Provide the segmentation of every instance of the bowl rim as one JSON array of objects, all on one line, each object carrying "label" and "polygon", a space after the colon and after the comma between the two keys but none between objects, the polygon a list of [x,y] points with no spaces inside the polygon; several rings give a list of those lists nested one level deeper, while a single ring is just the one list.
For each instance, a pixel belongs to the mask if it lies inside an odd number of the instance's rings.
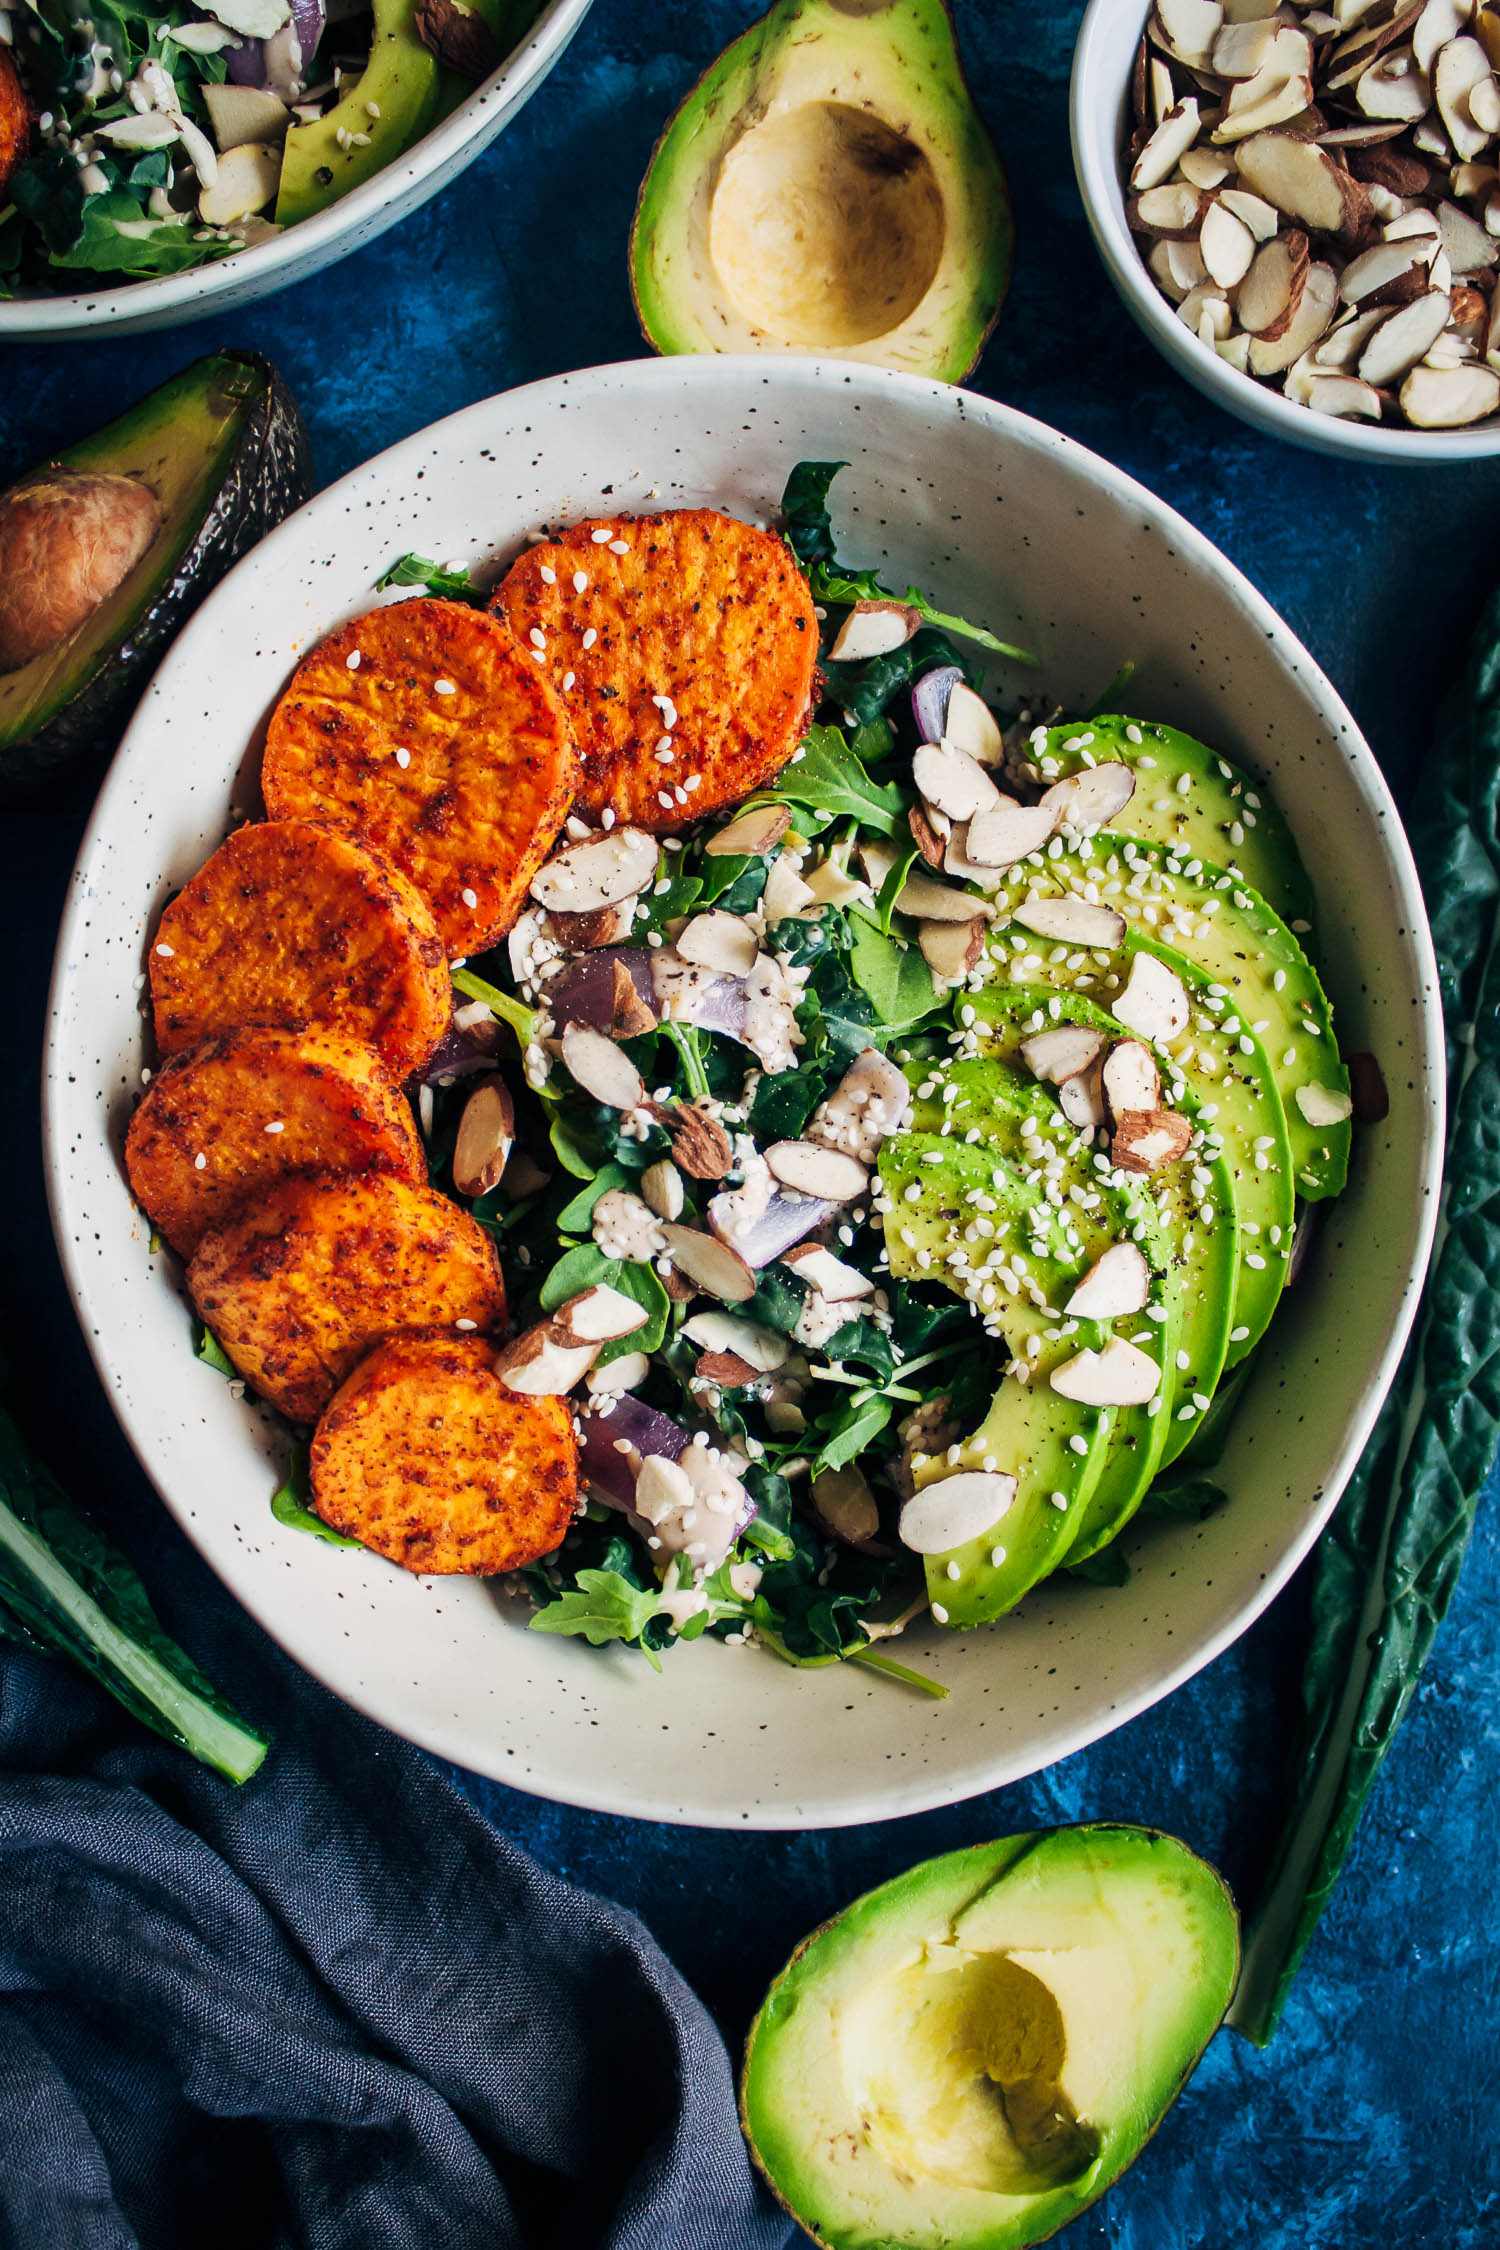
[{"label": "bowl rim", "polygon": [[[1415,1320],[1434,1236],[1444,1151],[1445,1047],[1431,930],[1405,831],[1383,773],[1338,692],[1272,605],[1203,532],[1127,473],[1063,433],[999,401],[920,377],[841,361],[793,361],[838,386],[859,385],[877,401],[895,391],[921,401],[952,400],[963,415],[1085,468],[1100,490],[1142,512],[1197,566],[1230,590],[1258,630],[1293,667],[1337,735],[1352,785],[1368,802],[1401,906],[1420,1015],[1415,1060],[1435,1099],[1423,1110],[1414,1157],[1422,1189],[1410,1260],[1383,1351],[1368,1369],[1346,1439],[1292,1538],[1234,1610],[1168,1667],[1118,1695],[1106,1713],[1083,1719],[1044,1757],[980,1751],[947,1777],[882,1780],[857,1799],[811,1813],[806,1803],[762,1802],[733,1820],[711,1805],[695,1811],[627,1783],[577,1785],[566,1771],[540,1779],[479,1762],[457,1717],[408,1732],[395,1686],[351,1680],[332,1644],[300,1645],[290,1616],[253,1607],[211,1553],[186,1498],[178,1502],[152,1463],[160,1404],[127,1395],[112,1378],[109,1329],[70,1223],[70,1149],[81,1123],[72,1110],[70,1050],[64,1043],[70,991],[88,949],[92,862],[110,833],[130,832],[130,789],[150,748],[156,683],[181,659],[174,642],[126,731],[81,843],[59,929],[47,1009],[43,1056],[42,1137],[49,1215],[74,1308],[105,1393],[139,1462],[178,1525],[259,1624],[304,1670],[377,1722],[455,1764],[547,1800],[616,1815],[722,1829],[798,1830],[855,1825],[955,1804],[1054,1764],[1112,1733],[1182,1686],[1238,1639],[1284,1587],[1323,1530],[1367,1442]],[[592,381],[680,395],[727,372],[775,383],[777,362],[754,354],[639,359],[548,377],[477,402],[400,440],[320,492],[241,560],[207,599],[183,635],[210,640],[213,619],[232,613],[241,575],[274,566],[281,550],[303,536],[299,520],[321,509],[329,519],[361,520],[352,501],[362,480],[482,432],[497,408],[525,420],[561,396],[574,409]]]},{"label": "bowl rim", "polygon": [[[122,326],[159,325],[170,313],[185,319],[207,316],[222,298],[248,289],[254,295],[292,283],[310,260],[325,266],[344,254],[336,246],[342,234],[351,233],[452,164],[460,167],[465,149],[477,156],[490,132],[497,131],[551,71],[591,7],[593,0],[548,0],[530,31],[488,78],[468,92],[455,110],[403,153],[337,201],[268,240],[184,272],[115,285],[0,302],[0,343],[65,339]],[[384,229],[379,225],[348,247],[350,253]],[[392,211],[384,224],[394,224],[406,212]]]},{"label": "bowl rim", "polygon": [[[1154,283],[1125,222],[1123,183],[1116,156],[1106,165],[1097,160],[1093,132],[1101,108],[1113,112],[1128,96],[1127,75],[1104,84],[1101,56],[1105,35],[1114,35],[1122,15],[1135,13],[1128,0],[1090,0],[1076,38],[1069,93],[1070,132],[1076,181],[1096,247],[1116,289],[1140,327],[1195,388],[1247,422],[1303,448],[1363,461],[1411,467],[1457,465],[1500,455],[1500,416],[1470,429],[1422,431],[1397,426],[1371,425],[1313,413],[1210,353],[1180,319]],[[1140,0],[1140,30],[1144,30],[1150,0]]]}]

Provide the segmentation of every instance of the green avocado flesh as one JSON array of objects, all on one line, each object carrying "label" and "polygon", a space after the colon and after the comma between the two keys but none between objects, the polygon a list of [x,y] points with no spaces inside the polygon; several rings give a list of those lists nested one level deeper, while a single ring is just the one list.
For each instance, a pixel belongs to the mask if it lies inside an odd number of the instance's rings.
[{"label": "green avocado flesh", "polygon": [[[940,1280],[976,1307],[989,1334],[1003,1340],[1012,1362],[978,1431],[942,1456],[913,1458],[915,1488],[965,1470],[991,1469],[1017,1478],[1016,1496],[993,1526],[958,1547],[924,1557],[929,1595],[952,1626],[976,1624],[1010,1608],[1068,1554],[1084,1509],[1096,1501],[1111,1518],[1131,1513],[1155,1472],[1167,1431],[1180,1313],[1179,1280],[1154,1203],[1104,1176],[1049,1092],[989,1059],[973,1059],[918,1080],[915,1118],[940,1130],[907,1130],[886,1140],[879,1165],[883,1192],[894,1208],[884,1235],[891,1272],[898,1280]],[[1150,1310],[1114,1325],[1162,1368],[1161,1392],[1150,1405],[1101,1409],[1070,1400],[1051,1387],[1051,1377],[1081,1351],[1102,1349],[1110,1327],[1066,1314],[1067,1299],[1104,1250],[1123,1238],[1137,1241],[1151,1270]]]},{"label": "green avocado flesh", "polygon": [[745,2131],[764,2176],[798,2222],[828,2250],[1023,2250],[1053,2233],[1099,2197],[1133,2161],[1186,2081],[1222,2018],[1239,1970],[1238,1916],[1220,1877],[1176,1840],[1141,1829],[1101,1824],[1003,1839],[926,1862],[855,1902],[802,1946],[769,1991],[748,2038],[740,2098]]},{"label": "green avocado flesh", "polygon": [[411,147],[436,122],[442,98],[442,74],[437,60],[418,37],[414,25],[417,0],[374,0],[372,42],[368,64],[356,83],[331,110],[315,122],[293,126],[286,136],[275,214],[277,224],[291,225],[332,204]]},{"label": "green avocado flesh", "polygon": [[659,142],[641,189],[632,242],[632,276],[638,312],[647,339],[662,353],[757,350],[831,353],[956,382],[978,358],[1008,282],[1014,243],[1008,197],[998,156],[967,91],[943,0],[779,0],[723,53],[685,99]]},{"label": "green avocado flesh", "polygon": [[240,554],[312,490],[312,474],[306,434],[294,404],[272,366],[252,353],[222,352],[190,365],[108,425],[54,456],[50,466],[129,477],[149,486],[160,504],[161,524],[148,550],[116,590],[72,633],[16,670],[0,676],[0,782],[30,780],[114,730],[173,633]]},{"label": "green avocado flesh", "polygon": [[1172,728],[1116,716],[1058,725],[1033,735],[1027,772],[1044,786],[1096,764],[1121,762],[1131,768],[1137,783],[1121,825],[1142,842],[1161,844],[1183,860],[1194,858],[1238,876],[1302,937],[1310,933],[1314,917],[1312,888],[1284,816],[1244,772],[1200,742]]}]

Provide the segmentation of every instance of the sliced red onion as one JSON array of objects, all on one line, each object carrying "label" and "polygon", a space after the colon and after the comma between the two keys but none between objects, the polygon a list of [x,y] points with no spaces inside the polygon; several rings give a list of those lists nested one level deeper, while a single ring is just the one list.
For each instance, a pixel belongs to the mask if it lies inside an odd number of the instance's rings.
[{"label": "sliced red onion", "polygon": [[325,20],[324,0],[291,0],[293,21],[301,53],[301,66],[304,83],[311,81],[311,66],[323,35]]},{"label": "sliced red onion", "polygon": [[627,1393],[615,1399],[607,1412],[596,1408],[584,1415],[582,1423],[581,1467],[585,1482],[598,1500],[629,1514],[634,1500],[635,1478],[628,1456],[617,1450],[620,1442],[628,1443],[640,1455],[655,1453],[675,1461],[691,1441],[690,1433],[678,1423]]},{"label": "sliced red onion", "polygon": [[569,1021],[609,1035],[614,1024],[614,971],[617,963],[625,968],[643,1005],[655,1016],[658,1012],[651,971],[651,955],[642,947],[608,947],[589,952],[572,959],[545,983],[544,1003],[559,1029]]},{"label": "sliced red onion", "polygon": [[726,1191],[714,1197],[708,1207],[709,1222],[715,1232],[754,1270],[759,1270],[825,1224],[840,1207],[830,1202],[777,1189],[760,1210],[752,1212],[739,1200],[746,1191]]},{"label": "sliced red onion", "polygon": [[733,974],[719,972],[686,960],[671,947],[664,947],[650,956],[655,1006],[660,1014],[682,1023],[743,1041],[748,1015],[748,979]]},{"label": "sliced red onion", "polygon": [[912,692],[912,710],[920,740],[925,743],[941,742],[946,722],[948,704],[954,688],[965,676],[958,665],[938,666],[924,674],[915,682]]},{"label": "sliced red onion", "polygon": [[227,81],[234,85],[264,89],[266,85],[265,41],[258,38],[241,37],[238,45],[225,48],[226,72]]},{"label": "sliced red onion", "polygon": [[439,1083],[491,1067],[498,1052],[498,1021],[483,1002],[474,1002],[456,1009],[447,1032],[422,1072],[423,1083]]}]

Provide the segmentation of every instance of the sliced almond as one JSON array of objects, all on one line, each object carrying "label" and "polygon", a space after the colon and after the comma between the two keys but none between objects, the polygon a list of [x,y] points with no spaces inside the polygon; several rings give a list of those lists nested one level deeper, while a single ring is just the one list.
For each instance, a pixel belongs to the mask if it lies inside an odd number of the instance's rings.
[{"label": "sliced almond", "polygon": [[670,1159],[660,1159],[645,1170],[641,1177],[640,1190],[641,1196],[656,1217],[668,1220],[678,1220],[684,1207],[685,1193],[682,1176]]},{"label": "sliced almond", "polygon": [[948,816],[940,815],[932,816],[920,806],[914,806],[909,810],[908,819],[910,831],[926,864],[940,871],[944,865],[945,849],[945,836],[939,832],[934,820],[942,822],[944,829],[949,830]]},{"label": "sliced almond", "polygon": [[1267,16],[1223,25],[1215,37],[1211,54],[1211,68],[1218,76],[1231,79],[1251,79],[1263,68],[1271,53],[1277,30],[1276,18]]},{"label": "sliced almond", "polygon": [[866,1167],[842,1151],[809,1139],[775,1142],[764,1151],[765,1161],[774,1177],[796,1193],[835,1204],[851,1203],[866,1191],[869,1176]]},{"label": "sliced almond", "polygon": [[1471,86],[1468,95],[1468,109],[1471,123],[1489,139],[1500,133],[1500,86],[1493,75]]},{"label": "sliced almond", "polygon": [[1287,333],[1299,307],[1309,269],[1309,249],[1306,235],[1296,229],[1270,239],[1258,252],[1240,290],[1236,312],[1241,327],[1253,335],[1274,343]]},{"label": "sliced almond", "polygon": [[613,1040],[598,1031],[570,1021],[563,1030],[561,1045],[563,1062],[579,1087],[597,1101],[624,1113],[637,1108],[645,1097],[645,1087],[639,1071]]},{"label": "sliced almond", "polygon": [[1186,65],[1209,68],[1214,43],[1224,20],[1220,0],[1156,0],[1148,27],[1150,38]]},{"label": "sliced almond", "polygon": [[1001,794],[983,765],[965,752],[957,749],[946,738],[943,744],[924,744],[916,750],[913,760],[913,781],[929,808],[936,809],[956,821],[970,821],[976,814],[1000,802]]},{"label": "sliced almond", "polygon": [[1363,312],[1355,308],[1348,308],[1299,365],[1305,363],[1319,371],[1338,372],[1355,368],[1371,335],[1392,314],[1384,307],[1374,307]]},{"label": "sliced almond", "polygon": [[622,826],[563,847],[538,870],[530,885],[530,895],[540,905],[555,913],[585,913],[616,904],[639,893],[655,876],[659,855],[656,839],[643,830]]},{"label": "sliced almond", "polygon": [[721,1180],[734,1166],[733,1144],[725,1127],[696,1101],[678,1101],[659,1108],[653,1105],[653,1114],[668,1130],[677,1167],[693,1179],[708,1181]]},{"label": "sliced almond", "polygon": [[1437,53],[1432,72],[1432,97],[1457,157],[1464,162],[1479,158],[1492,135],[1473,118],[1470,106],[1471,93],[1491,76],[1490,61],[1478,39],[1462,35],[1451,40]]},{"label": "sliced almond", "polygon": [[1219,200],[1245,224],[1258,244],[1270,239],[1277,232],[1280,221],[1277,209],[1261,196],[1237,185],[1221,190]]},{"label": "sliced almond", "polygon": [[1381,395],[1370,384],[1354,376],[1330,374],[1314,377],[1306,386],[1302,402],[1309,410],[1336,418],[1363,418],[1379,422],[1382,412]]},{"label": "sliced almond", "polygon": [[814,1244],[801,1244],[786,1252],[780,1262],[793,1269],[808,1286],[830,1303],[853,1303],[873,1293],[875,1283],[858,1269],[839,1259],[826,1247]]},{"label": "sliced almond", "polygon": [[1447,369],[1418,366],[1406,377],[1400,392],[1400,404],[1409,421],[1419,428],[1459,428],[1488,417],[1500,403],[1500,374],[1489,367],[1475,364]]},{"label": "sliced almond", "polygon": [[899,1538],[910,1551],[925,1555],[943,1554],[988,1534],[1012,1506],[1018,1490],[1018,1478],[1002,1471],[963,1471],[926,1485],[903,1505],[899,1523]]},{"label": "sliced almond", "polygon": [[1384,5],[1366,11],[1366,20],[1326,55],[1321,74],[1323,90],[1330,93],[1350,87],[1383,53],[1420,25],[1427,0],[1404,0],[1400,7]]},{"label": "sliced almond", "polygon": [[834,1536],[856,1549],[867,1551],[878,1538],[880,1527],[879,1508],[867,1479],[857,1466],[850,1464],[842,1468],[822,1471],[812,1479],[811,1494],[815,1511]]},{"label": "sliced almond", "polygon": [[913,606],[893,599],[858,600],[848,612],[827,652],[830,661],[860,662],[891,653],[911,639],[920,626],[922,616]]},{"label": "sliced almond", "polygon": [[1359,77],[1353,93],[1358,106],[1368,117],[1414,123],[1424,116],[1429,106],[1431,92],[1427,78],[1416,66],[1410,47],[1401,47],[1383,56]]},{"label": "sliced almond", "polygon": [[1117,1019],[1152,1043],[1169,1043],[1186,1029],[1191,1015],[1187,991],[1177,973],[1154,955],[1139,951],[1133,955],[1127,983],[1110,1005]]},{"label": "sliced almond", "polygon": [[[1408,151],[1380,145],[1375,147],[1351,148],[1347,158],[1351,171],[1368,185],[1377,185],[1400,197],[1422,196],[1429,192],[1431,177],[1429,166]],[[1401,132],[1399,124],[1381,129]]]},{"label": "sliced almond", "polygon": [[1021,1042],[1019,1051],[1029,1070],[1041,1081],[1059,1086],[1088,1069],[1098,1060],[1104,1043],[1100,1032],[1085,1026],[1060,1024],[1033,1034]]},{"label": "sliced almond", "polygon": [[689,919],[678,932],[675,942],[678,953],[688,962],[736,977],[748,976],[755,963],[759,948],[755,932],[741,916],[721,910],[712,909]]},{"label": "sliced almond", "polygon": [[1148,108],[1147,121],[1153,129],[1161,124],[1175,104],[1176,94],[1172,72],[1168,64],[1157,55],[1149,58],[1147,74]]},{"label": "sliced almond", "polygon": [[952,688],[943,724],[943,744],[974,759],[983,765],[1000,765],[1004,755],[1003,739],[999,723],[983,699],[961,680]]},{"label": "sliced almond", "polygon": [[1108,1247],[1090,1268],[1066,1302],[1064,1312],[1069,1317],[1099,1321],[1128,1317],[1145,1310],[1151,1296],[1151,1269],[1142,1251],[1132,1242],[1121,1242]]},{"label": "sliced almond", "polygon": [[1101,1068],[1101,1085],[1108,1116],[1112,1123],[1126,1113],[1154,1110],[1161,1104],[1161,1080],[1159,1070],[1151,1050],[1142,1041],[1127,1039],[1114,1042]]},{"label": "sliced almond", "polygon": [[1126,926],[1124,917],[1115,911],[1069,894],[1061,897],[1028,897],[1015,908],[1012,920],[1037,935],[1064,944],[1089,948],[1114,948],[1122,942]]},{"label": "sliced almond", "polygon": [[782,841],[790,824],[790,808],[785,805],[766,804],[746,810],[708,837],[703,847],[706,856],[765,856]]},{"label": "sliced almond", "polygon": [[699,1354],[694,1374],[723,1390],[741,1389],[758,1379],[755,1367],[735,1353],[723,1351],[705,1351]]},{"label": "sliced almond", "polygon": [[817,1108],[802,1137],[843,1150],[867,1165],[875,1163],[884,1140],[903,1126],[911,1111],[911,1087],[900,1067],[872,1046],[858,1056],[826,1100]]},{"label": "sliced almond", "polygon": [[583,913],[548,913],[545,918],[547,933],[560,946],[570,952],[594,950],[615,945],[627,937],[633,921],[635,900],[628,900]]},{"label": "sliced almond", "polygon": [[1450,317],[1455,332],[1461,336],[1469,335],[1478,346],[1489,316],[1489,301],[1481,290],[1461,283],[1453,289],[1450,301]]},{"label": "sliced almond", "polygon": [[495,1371],[507,1388],[529,1396],[566,1395],[585,1377],[600,1347],[596,1342],[576,1343],[566,1340],[549,1320],[531,1328],[502,1346],[496,1357]]},{"label": "sliced almond", "polygon": [[644,1305],[607,1283],[598,1283],[558,1305],[552,1316],[553,1328],[562,1341],[570,1345],[599,1344],[623,1339],[647,1324],[649,1313]]},{"label": "sliced almond", "polygon": [[771,1373],[782,1367],[789,1356],[791,1347],[786,1337],[742,1317],[718,1311],[706,1311],[692,1315],[684,1324],[682,1334],[705,1351],[734,1354],[755,1373]]},{"label": "sliced almond", "polygon": [[1353,1105],[1351,1093],[1310,1083],[1295,1090],[1295,1101],[1304,1120],[1315,1129],[1329,1127],[1345,1122],[1351,1116]]},{"label": "sliced almond", "polygon": [[1255,238],[1241,220],[1221,202],[1214,202],[1207,209],[1199,235],[1200,252],[1211,279],[1225,290],[1236,286],[1248,270],[1256,251]]},{"label": "sliced almond", "polygon": [[1354,237],[1369,221],[1370,209],[1367,191],[1319,145],[1286,133],[1266,132],[1244,141],[1237,151],[1240,177],[1246,185],[1285,215],[1311,231]]},{"label": "sliced almond", "polygon": [[1122,1338],[1112,1338],[1099,1353],[1087,1349],[1054,1370],[1050,1379],[1051,1388],[1062,1396],[1093,1407],[1127,1407],[1148,1404],[1161,1387],[1161,1367],[1147,1353]]},{"label": "sliced almond", "polygon": [[1325,333],[1339,309],[1338,278],[1332,267],[1322,263],[1308,265],[1302,291],[1290,321],[1273,334],[1256,335],[1250,343],[1249,362],[1251,372],[1260,376],[1281,372],[1304,354]]},{"label": "sliced almond", "polygon": [[611,965],[610,988],[610,1037],[616,1041],[641,1035],[656,1028],[658,1019],[639,991],[623,960],[615,959]]},{"label": "sliced almond", "polygon": [[1106,1122],[1102,1093],[1100,1068],[1097,1059],[1094,1064],[1062,1081],[1058,1093],[1059,1106],[1065,1118],[1079,1133],[1095,1133],[1104,1129]]},{"label": "sliced almond", "polygon": [[1111,760],[1087,767],[1049,786],[1040,800],[1041,807],[1050,811],[1059,825],[1083,835],[1112,821],[1130,801],[1136,788],[1134,770],[1126,763]]},{"label": "sliced almond", "polygon": [[705,1292],[725,1302],[744,1302],[755,1294],[754,1273],[737,1252],[715,1236],[681,1224],[665,1223],[662,1229],[671,1263],[676,1271]]},{"label": "sliced almond", "polygon": [[[1204,147],[1188,147],[1178,161],[1178,170],[1195,186],[1207,192],[1212,192],[1234,177],[1233,159],[1227,153]],[[1134,185],[1155,184],[1150,182],[1135,182],[1132,175]]]},{"label": "sliced almond", "polygon": [[800,856],[794,856],[789,848],[780,852],[772,862],[760,903],[762,916],[768,929],[780,921],[801,917],[813,903],[813,891],[800,875]]},{"label": "sliced almond", "polygon": [[1206,270],[1195,243],[1182,244],[1159,238],[1153,240],[1147,258],[1147,265],[1164,293],[1174,302],[1180,302],[1190,290],[1205,280]]},{"label": "sliced almond", "polygon": [[497,1187],[504,1173],[515,1139],[514,1105],[508,1088],[499,1076],[486,1076],[478,1081],[469,1095],[461,1115],[452,1158],[452,1182],[457,1194],[477,1198]]},{"label": "sliced almond", "polygon": [[1235,107],[1234,97],[1210,136],[1215,144],[1235,143],[1250,135],[1300,118],[1313,102],[1312,81],[1306,77],[1267,81],[1264,71],[1254,80],[1241,82],[1235,91],[1247,96],[1242,106]]},{"label": "sliced almond", "polygon": [[650,1359],[646,1353],[638,1351],[619,1355],[601,1367],[590,1368],[585,1378],[586,1389],[595,1398],[615,1398],[635,1390],[650,1374]]},{"label": "sliced almond", "polygon": [[1436,215],[1443,247],[1455,275],[1469,275],[1489,271],[1500,258],[1500,242],[1466,213],[1450,202],[1442,202]]},{"label": "sliced almond", "polygon": [[1179,1159],[1186,1152],[1191,1140],[1191,1129],[1186,1119],[1177,1111],[1158,1110],[1140,1113],[1128,1112],[1116,1119],[1111,1141],[1111,1158],[1117,1169],[1137,1173],[1152,1173]]},{"label": "sliced almond", "polygon": [[989,914],[992,910],[983,905],[970,894],[939,882],[924,872],[915,869],[908,875],[896,902],[897,910],[919,921],[967,922],[978,912]]},{"label": "sliced almond", "polygon": [[1005,869],[1045,846],[1058,824],[1058,815],[1045,803],[1029,807],[1005,798],[978,814],[968,825],[964,843],[964,857],[984,868]]},{"label": "sliced almond", "polygon": [[1366,385],[1387,386],[1397,382],[1423,357],[1447,326],[1451,309],[1449,296],[1443,292],[1430,292],[1405,307],[1388,314],[1375,329],[1358,360],[1358,374]]},{"label": "sliced almond", "polygon": [[1145,191],[1127,207],[1127,217],[1132,228],[1149,234],[1186,240],[1196,237],[1204,204],[1202,193],[1187,182],[1172,182]]},{"label": "sliced almond", "polygon": [[1248,373],[1251,337],[1241,330],[1224,341],[1215,343],[1214,348],[1216,355],[1241,373]]},{"label": "sliced almond", "polygon": [[984,956],[987,922],[983,916],[976,916],[968,923],[921,923],[918,928],[918,944],[922,955],[936,979],[947,985],[963,982]]},{"label": "sliced almond", "polygon": [[[950,824],[950,831],[943,850],[942,869],[957,882],[972,884],[991,892],[1000,889],[1003,870],[975,860],[969,855],[969,839],[973,823]],[[991,811],[1005,811],[1011,801],[1003,798],[1001,806]],[[977,902],[970,900],[971,908],[978,911]],[[947,816],[937,815],[937,820],[945,820]],[[980,817],[988,820],[989,814]]]}]

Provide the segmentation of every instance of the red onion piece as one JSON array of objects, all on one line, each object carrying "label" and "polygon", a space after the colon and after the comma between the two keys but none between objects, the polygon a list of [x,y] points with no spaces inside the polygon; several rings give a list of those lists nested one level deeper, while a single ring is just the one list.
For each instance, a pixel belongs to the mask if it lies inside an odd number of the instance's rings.
[{"label": "red onion piece", "polygon": [[264,88],[266,83],[265,43],[262,39],[241,37],[237,46],[225,48],[226,76],[229,83],[243,87]]},{"label": "red onion piece", "polygon": [[[434,1084],[492,1067],[498,1052],[498,1022],[481,1003],[456,1010],[448,1030],[421,1073],[424,1084]],[[459,1018],[469,1016],[472,1008],[473,1022],[460,1023]]]},{"label": "red onion piece", "polygon": [[689,1432],[676,1422],[627,1393],[617,1398],[609,1412],[593,1410],[584,1415],[582,1424],[581,1467],[584,1480],[598,1500],[629,1514],[634,1502],[635,1478],[627,1456],[616,1450],[620,1441],[628,1442],[640,1455],[655,1453],[676,1461],[691,1440]]},{"label": "red onion piece", "polygon": [[609,1034],[614,1020],[614,969],[617,962],[628,971],[640,1000],[655,1016],[657,1009],[648,950],[635,947],[608,947],[591,951],[574,958],[546,982],[543,995],[546,1006],[559,1030],[570,1021]]},{"label": "red onion piece", "polygon": [[825,1224],[839,1208],[837,1204],[777,1189],[762,1211],[747,1222],[738,1222],[733,1208],[738,1191],[728,1190],[713,1198],[709,1206],[709,1222],[720,1238],[728,1243],[753,1270],[759,1270]]},{"label": "red onion piece", "polygon": [[312,75],[311,66],[323,34],[325,19],[323,0],[292,0],[292,19],[301,52],[302,76],[305,83],[310,82]]},{"label": "red onion piece", "polygon": [[946,721],[948,705],[953,689],[965,676],[958,665],[946,665],[929,670],[915,682],[912,693],[912,710],[920,740],[927,744],[941,741]]}]

